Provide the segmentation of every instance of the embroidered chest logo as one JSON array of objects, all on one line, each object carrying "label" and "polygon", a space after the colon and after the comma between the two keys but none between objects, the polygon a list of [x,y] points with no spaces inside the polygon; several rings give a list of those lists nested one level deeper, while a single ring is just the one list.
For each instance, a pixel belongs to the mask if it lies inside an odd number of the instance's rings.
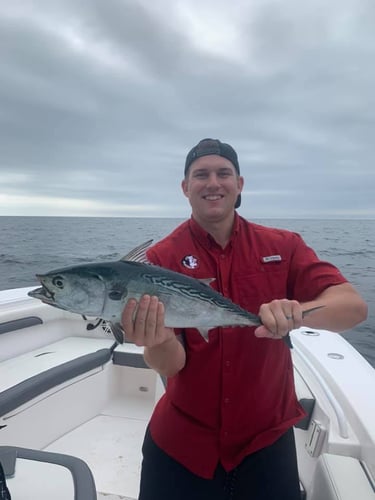
[{"label": "embroidered chest logo", "polygon": [[197,258],[196,257],[192,255],[188,255],[183,258],[182,261],[183,266],[189,269],[196,269],[199,267],[199,263]]}]

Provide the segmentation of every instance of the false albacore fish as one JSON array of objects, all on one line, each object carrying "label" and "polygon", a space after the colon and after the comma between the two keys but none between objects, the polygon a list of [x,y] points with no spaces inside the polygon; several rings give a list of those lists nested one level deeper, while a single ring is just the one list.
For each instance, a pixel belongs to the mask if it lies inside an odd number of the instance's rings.
[{"label": "false albacore fish", "polygon": [[[87,264],[72,266],[36,275],[42,286],[29,292],[30,296],[41,300],[45,303],[61,309],[87,316],[93,316],[110,322],[113,333],[118,342],[123,343],[123,332],[120,325],[122,311],[129,298],[138,300],[145,294],[158,297],[165,307],[165,326],[177,328],[197,328],[203,337],[208,341],[208,330],[221,326],[258,326],[262,324],[260,317],[243,309],[226,298],[209,286],[210,279],[202,281],[164,268],[147,263],[146,251],[152,240],[137,247],[119,261]],[[314,308],[304,312],[306,314],[318,308]]]}]

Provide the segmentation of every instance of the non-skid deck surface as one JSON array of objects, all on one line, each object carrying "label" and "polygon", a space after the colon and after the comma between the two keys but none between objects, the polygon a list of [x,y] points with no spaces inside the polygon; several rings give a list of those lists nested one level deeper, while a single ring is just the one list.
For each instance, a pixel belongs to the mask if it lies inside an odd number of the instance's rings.
[{"label": "non-skid deck surface", "polygon": [[144,401],[139,402],[138,411],[134,412],[137,401],[132,402],[132,415],[125,411],[121,414],[121,402],[117,401],[108,409],[50,445],[46,450],[73,455],[82,459],[86,462],[92,471],[94,476],[99,499],[113,500],[138,498],[139,486],[139,478],[141,462],[141,447],[151,408],[149,404]]}]

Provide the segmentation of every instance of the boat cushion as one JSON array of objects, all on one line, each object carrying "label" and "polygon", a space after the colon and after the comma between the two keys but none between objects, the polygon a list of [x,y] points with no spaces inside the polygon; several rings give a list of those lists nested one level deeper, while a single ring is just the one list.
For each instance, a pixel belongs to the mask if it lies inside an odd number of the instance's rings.
[{"label": "boat cushion", "polygon": [[314,477],[311,500],[351,500],[355,499],[366,500],[375,500],[375,493],[359,461],[355,458],[330,454],[323,454],[318,459]]},{"label": "boat cushion", "polygon": [[113,342],[108,339],[99,339],[75,337],[68,337],[56,342],[13,358],[0,362],[0,417],[4,415],[51,388],[108,362],[112,358]]},{"label": "boat cushion", "polygon": [[29,316],[22,318],[13,320],[0,323],[0,335],[25,328],[28,328],[37,325],[43,324],[42,319],[36,316]]},{"label": "boat cushion", "polygon": [[115,365],[128,366],[138,368],[148,368],[144,360],[143,355],[143,348],[127,342],[117,346],[113,353],[113,362]]}]

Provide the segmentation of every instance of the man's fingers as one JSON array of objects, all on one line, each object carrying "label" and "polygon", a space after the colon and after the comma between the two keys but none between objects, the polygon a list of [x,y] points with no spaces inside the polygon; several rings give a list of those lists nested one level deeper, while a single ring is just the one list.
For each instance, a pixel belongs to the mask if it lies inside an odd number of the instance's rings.
[{"label": "man's fingers", "polygon": [[156,330],[157,326],[158,310],[158,305],[159,301],[157,296],[151,296],[148,304],[147,313],[145,318],[145,322],[143,326],[143,332],[145,339],[146,345],[152,345],[155,341]]},{"label": "man's fingers", "polygon": [[302,309],[300,303],[294,300],[282,299],[269,302],[271,303],[264,304],[260,307],[259,314],[263,324],[255,330],[255,335],[259,337],[266,337],[279,339],[287,335],[290,330],[301,327],[302,321]]},{"label": "man's fingers", "polygon": [[159,341],[163,339],[165,327],[164,319],[165,317],[165,311],[164,304],[160,302],[158,302],[157,307],[157,313],[155,329],[156,333],[156,339]]},{"label": "man's fingers", "polygon": [[142,296],[138,304],[136,315],[134,319],[134,329],[136,333],[138,333],[144,329],[144,327],[146,320],[149,306],[150,300],[151,299],[149,295],[145,295],[143,296]]},{"label": "man's fingers", "polygon": [[260,309],[260,315],[262,322],[264,326],[269,332],[268,336],[265,331],[259,330],[263,334],[260,336],[266,336],[272,338],[276,338],[281,336],[283,332],[286,332],[289,326],[289,321],[286,314],[281,300],[275,300],[267,304],[263,304]]},{"label": "man's fingers", "polygon": [[302,308],[299,302],[292,300],[291,302],[290,300],[288,306],[285,306],[284,311],[286,310],[286,317],[289,322],[290,329],[299,328],[302,324]]},{"label": "man's fingers", "polygon": [[121,317],[122,326],[125,332],[127,339],[132,341],[133,336],[134,332],[134,315],[137,307],[137,303],[135,299],[130,299],[127,303],[122,313],[122,319]]},{"label": "man's fingers", "polygon": [[159,300],[157,296],[143,295],[138,303],[134,299],[130,299],[126,305],[122,314],[122,323],[127,339],[139,346],[153,346],[164,342],[170,338],[174,338],[174,333],[172,329],[167,329],[164,324],[164,306]]}]

